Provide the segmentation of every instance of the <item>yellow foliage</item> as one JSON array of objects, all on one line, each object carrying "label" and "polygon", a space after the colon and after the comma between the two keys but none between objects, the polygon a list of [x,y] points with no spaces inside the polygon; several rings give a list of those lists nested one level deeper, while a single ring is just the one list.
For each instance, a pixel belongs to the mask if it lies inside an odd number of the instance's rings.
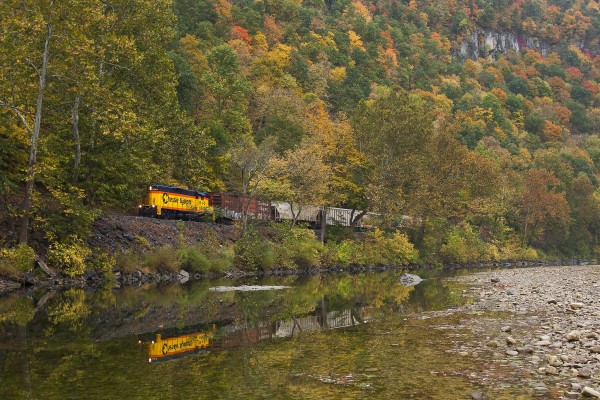
[{"label": "yellow foliage", "polygon": [[356,0],[351,4],[353,5],[355,14],[358,15],[363,16],[367,22],[371,22],[372,18],[370,13],[365,5],[360,0]]},{"label": "yellow foliage", "polygon": [[349,29],[348,34],[350,42],[350,47],[353,48],[357,48],[365,50],[364,49],[364,45],[360,36],[355,32]]},{"label": "yellow foliage", "polygon": [[336,82],[340,82],[346,79],[346,68],[343,66],[339,67],[336,67],[330,70],[332,80]]},{"label": "yellow foliage", "polygon": [[251,43],[253,47],[255,50],[268,51],[268,45],[266,36],[260,31],[258,31],[254,36]]},{"label": "yellow foliage", "polygon": [[318,34],[313,31],[310,32],[310,37],[316,41],[318,43],[323,46],[332,48],[333,49],[337,50],[337,46],[333,37],[333,33],[329,32],[328,36]]},{"label": "yellow foliage", "polygon": [[532,157],[528,149],[524,147],[519,148],[519,152],[522,158],[526,160],[527,162],[531,162],[532,161]]}]

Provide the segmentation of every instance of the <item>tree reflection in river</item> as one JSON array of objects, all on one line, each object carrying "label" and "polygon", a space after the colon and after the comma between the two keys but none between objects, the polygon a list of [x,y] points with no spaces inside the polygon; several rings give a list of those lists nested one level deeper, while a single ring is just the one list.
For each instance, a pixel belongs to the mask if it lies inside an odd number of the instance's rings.
[{"label": "tree reflection in river", "polygon": [[[386,383],[364,369],[385,367],[393,371],[406,360],[419,363],[401,343],[415,341],[414,332],[402,327],[402,312],[447,304],[444,300],[458,301],[459,296],[450,295],[456,288],[442,280],[427,280],[415,287],[406,288],[398,283],[399,272],[373,274],[274,278],[243,283],[291,286],[288,290],[215,293],[207,289],[226,282],[193,282],[187,285],[133,288],[116,291],[107,288],[88,292],[75,288],[48,296],[40,293],[7,296],[0,299],[0,380],[0,398],[14,399],[121,398],[304,398],[383,398],[376,393],[389,393]],[[210,329],[211,324],[216,324],[215,339],[208,354],[191,356],[171,363],[148,363],[147,347],[137,339],[156,340],[156,333],[163,338],[183,336]],[[419,350],[428,357],[448,357],[434,347]],[[400,375],[386,377],[398,385]],[[451,384],[461,388],[465,384],[458,380]],[[374,375],[390,375],[388,370]]]}]

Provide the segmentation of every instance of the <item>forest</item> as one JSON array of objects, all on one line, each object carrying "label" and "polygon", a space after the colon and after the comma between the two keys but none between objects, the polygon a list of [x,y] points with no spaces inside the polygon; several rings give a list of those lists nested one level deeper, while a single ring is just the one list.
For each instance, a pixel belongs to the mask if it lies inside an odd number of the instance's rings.
[{"label": "forest", "polygon": [[[600,253],[600,93],[600,8],[595,0],[566,1],[562,0],[408,0],[152,0],[5,0],[0,3],[0,233],[1,257],[13,259],[32,248],[47,248],[56,261],[93,257],[86,243],[94,219],[106,213],[134,213],[147,184],[155,183],[308,204],[364,210],[380,215],[380,229],[371,237],[399,238],[419,251],[412,261],[462,263],[553,258],[595,259]],[[337,247],[348,237],[333,232],[325,239]]]}]

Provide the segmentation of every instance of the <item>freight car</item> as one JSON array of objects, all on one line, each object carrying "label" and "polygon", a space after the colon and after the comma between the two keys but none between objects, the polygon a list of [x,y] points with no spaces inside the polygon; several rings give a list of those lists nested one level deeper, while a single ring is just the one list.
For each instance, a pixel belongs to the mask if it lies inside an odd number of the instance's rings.
[{"label": "freight car", "polygon": [[[326,210],[326,224],[330,226],[352,226],[352,220],[358,215],[363,214],[361,211],[334,207],[326,207],[307,205],[294,205],[293,212],[289,202],[273,202],[255,198],[217,192],[204,192],[163,185],[149,185],[145,197],[139,208],[140,215],[158,218],[194,220],[210,220],[231,221],[240,220],[245,211],[250,219],[265,221],[292,221],[295,213],[297,222],[306,223],[314,227],[320,226],[322,218]],[[371,227],[373,218],[377,214],[367,213],[353,225],[357,228],[366,228]]]}]

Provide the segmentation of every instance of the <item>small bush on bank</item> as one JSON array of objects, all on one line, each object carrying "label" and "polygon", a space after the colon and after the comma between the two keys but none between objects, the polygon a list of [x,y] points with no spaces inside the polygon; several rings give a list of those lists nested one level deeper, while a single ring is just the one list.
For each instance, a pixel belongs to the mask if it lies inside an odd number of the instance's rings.
[{"label": "small bush on bank", "polygon": [[168,272],[179,271],[181,268],[181,261],[177,250],[172,246],[163,246],[155,249],[145,255],[142,261],[142,266],[149,269],[152,271],[170,271]]},{"label": "small bush on bank", "polygon": [[530,247],[524,247],[520,244],[514,240],[507,242],[502,248],[501,246],[499,260],[510,260],[519,261],[536,260],[543,259],[544,257],[543,253],[537,250]]},{"label": "small bush on bank", "polygon": [[140,268],[142,264],[142,258],[141,254],[134,252],[128,252],[124,253],[117,254],[116,261],[116,266],[120,267],[124,272],[129,273],[135,270]]},{"label": "small bush on bank", "polygon": [[208,257],[195,247],[190,246],[179,249],[179,255],[181,262],[181,268],[187,271],[191,271],[201,273],[207,273],[210,269],[210,261]]},{"label": "small bush on bank", "polygon": [[91,250],[78,238],[70,238],[70,240],[66,242],[56,242],[50,245],[49,249],[48,258],[49,264],[67,275],[72,276],[82,275],[86,268],[86,261],[91,255]]},{"label": "small bush on bank", "polygon": [[31,270],[35,264],[35,251],[25,243],[22,243],[15,247],[10,249],[0,249],[0,274],[10,276],[17,274],[19,272],[26,272]]},{"label": "small bush on bank", "polygon": [[235,244],[235,250],[234,265],[238,268],[244,270],[259,270],[270,269],[274,267],[277,259],[272,250],[271,244],[269,241],[263,240],[260,237],[255,231],[251,229],[245,233],[241,239]]},{"label": "small bush on bank", "polygon": [[414,247],[409,241],[406,235],[398,231],[390,236],[386,236],[381,230],[375,229],[367,233],[361,246],[356,246],[360,253],[354,256],[355,262],[367,265],[407,265],[416,261],[418,254]]},{"label": "small bush on bank", "polygon": [[116,263],[116,259],[110,255],[105,253],[101,253],[91,259],[90,266],[99,274],[104,278],[110,280],[116,279],[112,271]]},{"label": "small bush on bank", "polygon": [[451,229],[439,251],[441,257],[444,262],[463,263],[471,263],[492,260],[495,251],[479,237],[477,233],[469,223],[461,223]]},{"label": "small bush on bank", "polygon": [[291,269],[317,267],[321,265],[321,258],[325,252],[324,246],[320,243],[312,230],[304,228],[299,228],[289,229],[289,227],[284,227],[278,234],[278,242],[275,246],[275,250],[277,261],[277,265],[283,267]]},{"label": "small bush on bank", "polygon": [[330,242],[325,245],[325,248],[321,256],[322,265],[328,267],[340,267],[345,268],[352,263],[356,262],[356,255],[361,252],[357,249],[357,243],[352,240],[345,240],[339,243]]}]

